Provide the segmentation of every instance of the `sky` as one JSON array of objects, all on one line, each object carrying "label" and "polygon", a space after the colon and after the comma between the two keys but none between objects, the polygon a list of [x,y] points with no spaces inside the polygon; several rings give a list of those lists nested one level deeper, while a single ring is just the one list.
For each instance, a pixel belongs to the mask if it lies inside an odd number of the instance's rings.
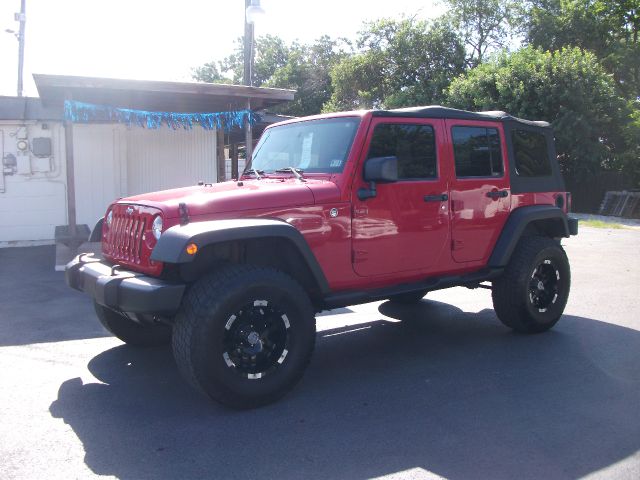
[{"label": "sky", "polygon": [[[38,96],[31,73],[39,73],[173,81],[191,81],[191,69],[209,61],[221,59],[232,52],[235,39],[243,34],[245,0],[27,0],[26,17],[24,82],[26,96]],[[361,0],[261,0],[266,13],[256,28],[256,36],[268,34],[278,35],[288,41],[298,40],[306,43],[326,34],[333,37],[355,38],[363,22],[385,17],[416,16],[420,18],[432,18],[444,12],[437,0],[395,0],[391,1]],[[18,30],[18,24],[14,19],[14,13],[20,11],[20,0],[0,0],[0,95],[17,95],[18,41],[5,29]]]}]

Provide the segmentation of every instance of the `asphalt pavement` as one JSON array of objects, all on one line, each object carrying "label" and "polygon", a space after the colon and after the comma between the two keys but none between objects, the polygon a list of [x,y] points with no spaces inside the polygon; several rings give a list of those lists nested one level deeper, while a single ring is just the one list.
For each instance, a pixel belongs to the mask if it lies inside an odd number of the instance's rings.
[{"label": "asphalt pavement", "polygon": [[565,316],[551,332],[532,336],[516,335],[500,324],[492,309],[489,290],[459,288],[430,293],[419,305],[402,308],[383,301],[319,315],[316,353],[306,374],[296,389],[275,405],[241,413],[221,407],[191,389],[180,379],[169,348],[142,350],[127,347],[101,329],[87,297],[64,286],[63,273],[53,271],[53,247],[0,249],[0,479],[64,479],[103,476],[127,479],[362,479],[366,478],[545,479],[603,478],[638,480],[640,472],[640,231],[582,228],[580,235],[564,242],[571,261],[573,285]]}]

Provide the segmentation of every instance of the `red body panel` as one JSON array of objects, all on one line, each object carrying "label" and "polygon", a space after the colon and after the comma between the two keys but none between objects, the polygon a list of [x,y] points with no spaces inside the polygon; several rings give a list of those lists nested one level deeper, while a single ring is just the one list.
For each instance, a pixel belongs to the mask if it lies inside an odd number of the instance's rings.
[{"label": "red body panel", "polygon": [[[504,134],[502,123],[464,120],[446,120],[448,140],[447,145],[451,178],[450,187],[452,250],[452,256],[455,262],[460,263],[476,261],[486,262],[491,254],[494,245],[510,213],[509,176],[508,156],[504,140]],[[458,126],[464,126],[497,128],[501,141],[503,165],[503,175],[499,177],[469,178],[457,178],[455,173],[453,147],[451,136],[451,127]],[[494,198],[486,197],[490,191],[503,191],[508,193],[506,197]]]},{"label": "red body panel", "polygon": [[[146,218],[145,227],[135,227],[128,244],[121,238],[127,226],[117,235],[105,226],[103,233],[103,250],[107,259],[136,271],[159,276],[163,266],[149,259],[155,240],[150,229],[153,216],[161,212],[165,230],[180,222],[179,204],[185,203],[190,221],[253,217],[280,219],[293,225],[302,233],[321,267],[332,291],[362,290],[415,281],[431,276],[471,272],[483,268],[511,209],[534,204],[554,204],[558,192],[511,195],[497,199],[487,198],[486,193],[493,190],[509,190],[508,157],[504,141],[504,133],[500,122],[373,117],[370,111],[325,116],[362,116],[342,174],[305,174],[306,182],[300,182],[287,173],[262,179],[243,178],[241,182],[229,182],[156,192],[123,199],[111,207],[119,216],[126,215],[127,206],[134,206],[134,215]],[[368,187],[361,177],[373,126],[379,123],[416,123],[432,125],[436,133],[438,164],[438,179],[379,184],[377,197],[361,201],[357,196],[358,189]],[[469,126],[480,125],[498,128],[501,138],[505,174],[499,178],[456,179],[450,128],[456,124]],[[424,195],[449,195],[443,202],[424,202]],[[135,251],[122,247],[141,241],[142,248]],[[337,209],[337,215],[331,216],[331,209]]]}]

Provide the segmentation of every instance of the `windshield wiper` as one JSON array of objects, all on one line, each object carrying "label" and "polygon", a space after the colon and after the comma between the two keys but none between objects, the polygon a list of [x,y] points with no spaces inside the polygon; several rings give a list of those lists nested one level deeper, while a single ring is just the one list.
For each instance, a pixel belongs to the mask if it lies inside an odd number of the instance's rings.
[{"label": "windshield wiper", "polygon": [[282,173],[289,172],[293,174],[296,178],[298,180],[302,182],[307,182],[301,174],[305,171],[301,169],[290,166],[286,167],[275,170],[276,173]]},{"label": "windshield wiper", "polygon": [[265,172],[263,170],[259,170],[252,168],[244,170],[242,175],[254,175],[258,181],[261,179]]}]

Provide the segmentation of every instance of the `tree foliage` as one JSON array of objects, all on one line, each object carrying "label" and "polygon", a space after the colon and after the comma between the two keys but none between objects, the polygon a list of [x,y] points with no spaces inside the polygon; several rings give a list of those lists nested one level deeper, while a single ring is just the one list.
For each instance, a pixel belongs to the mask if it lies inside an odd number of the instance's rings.
[{"label": "tree foliage", "polygon": [[[276,108],[277,113],[307,115],[321,112],[367,108],[388,108],[445,103],[467,109],[501,109],[522,117],[552,121],[556,131],[558,152],[566,175],[579,177],[602,168],[620,170],[640,179],[640,0],[442,0],[448,7],[447,14],[435,20],[423,21],[415,18],[383,19],[365,24],[353,47],[348,41],[325,36],[310,44],[288,43],[275,35],[256,38],[253,85],[293,89],[297,91],[295,100]],[[243,79],[243,41],[239,38],[232,53],[223,59],[206,63],[192,71],[193,78],[200,81],[240,84]]]},{"label": "tree foliage", "polygon": [[448,13],[445,18],[461,37],[468,50],[467,64],[471,67],[477,66],[486,58],[488,53],[505,48],[510,40],[517,17],[517,2],[510,0],[444,0],[445,4],[448,8]]},{"label": "tree foliage", "polygon": [[324,105],[330,98],[333,92],[333,86],[330,73],[332,68],[342,59],[347,56],[346,45],[344,39],[334,40],[327,36],[323,36],[311,45],[294,44],[290,49],[286,64],[276,70],[269,80],[265,82],[265,86],[294,89],[297,91],[295,101],[277,108],[277,112],[295,115],[310,115],[319,113]]},{"label": "tree foliage", "polygon": [[366,30],[361,32],[357,44],[359,52],[344,59],[333,68],[331,76],[334,91],[329,102],[324,107],[324,111],[346,110],[362,108],[395,107],[440,103],[444,97],[444,91],[452,79],[464,71],[465,55],[464,48],[458,36],[441,22],[429,23],[412,19],[383,19],[366,25]]},{"label": "tree foliage", "polygon": [[559,159],[565,173],[579,177],[602,168],[611,167],[616,159],[622,158],[628,147],[624,134],[629,125],[629,112],[626,101],[617,94],[614,81],[605,71],[594,54],[576,47],[560,49],[552,53],[528,46],[512,54],[502,54],[470,71],[464,76],[453,81],[448,91],[448,103],[455,107],[476,110],[503,110],[522,118],[543,119],[551,122],[554,128]]},{"label": "tree foliage", "polygon": [[555,51],[567,46],[575,46],[594,52],[608,71],[613,74],[621,93],[628,97],[640,97],[640,44],[638,40],[640,25],[640,2],[636,0],[535,0],[530,2],[530,6],[523,21],[525,38],[528,43],[546,50]]},{"label": "tree foliage", "polygon": [[[338,61],[346,56],[348,44],[344,39],[333,40],[327,36],[323,36],[309,46],[295,42],[287,44],[279,37],[268,35],[256,39],[252,77],[252,84],[258,86],[294,89],[297,93],[294,101],[273,109],[278,113],[300,116],[319,113],[324,103],[328,101],[333,91],[331,81],[330,70]],[[239,38],[236,42],[235,52],[218,62],[210,62],[193,70],[192,77],[196,80],[204,82],[241,84],[243,80],[244,59],[243,52],[243,39]]]}]

